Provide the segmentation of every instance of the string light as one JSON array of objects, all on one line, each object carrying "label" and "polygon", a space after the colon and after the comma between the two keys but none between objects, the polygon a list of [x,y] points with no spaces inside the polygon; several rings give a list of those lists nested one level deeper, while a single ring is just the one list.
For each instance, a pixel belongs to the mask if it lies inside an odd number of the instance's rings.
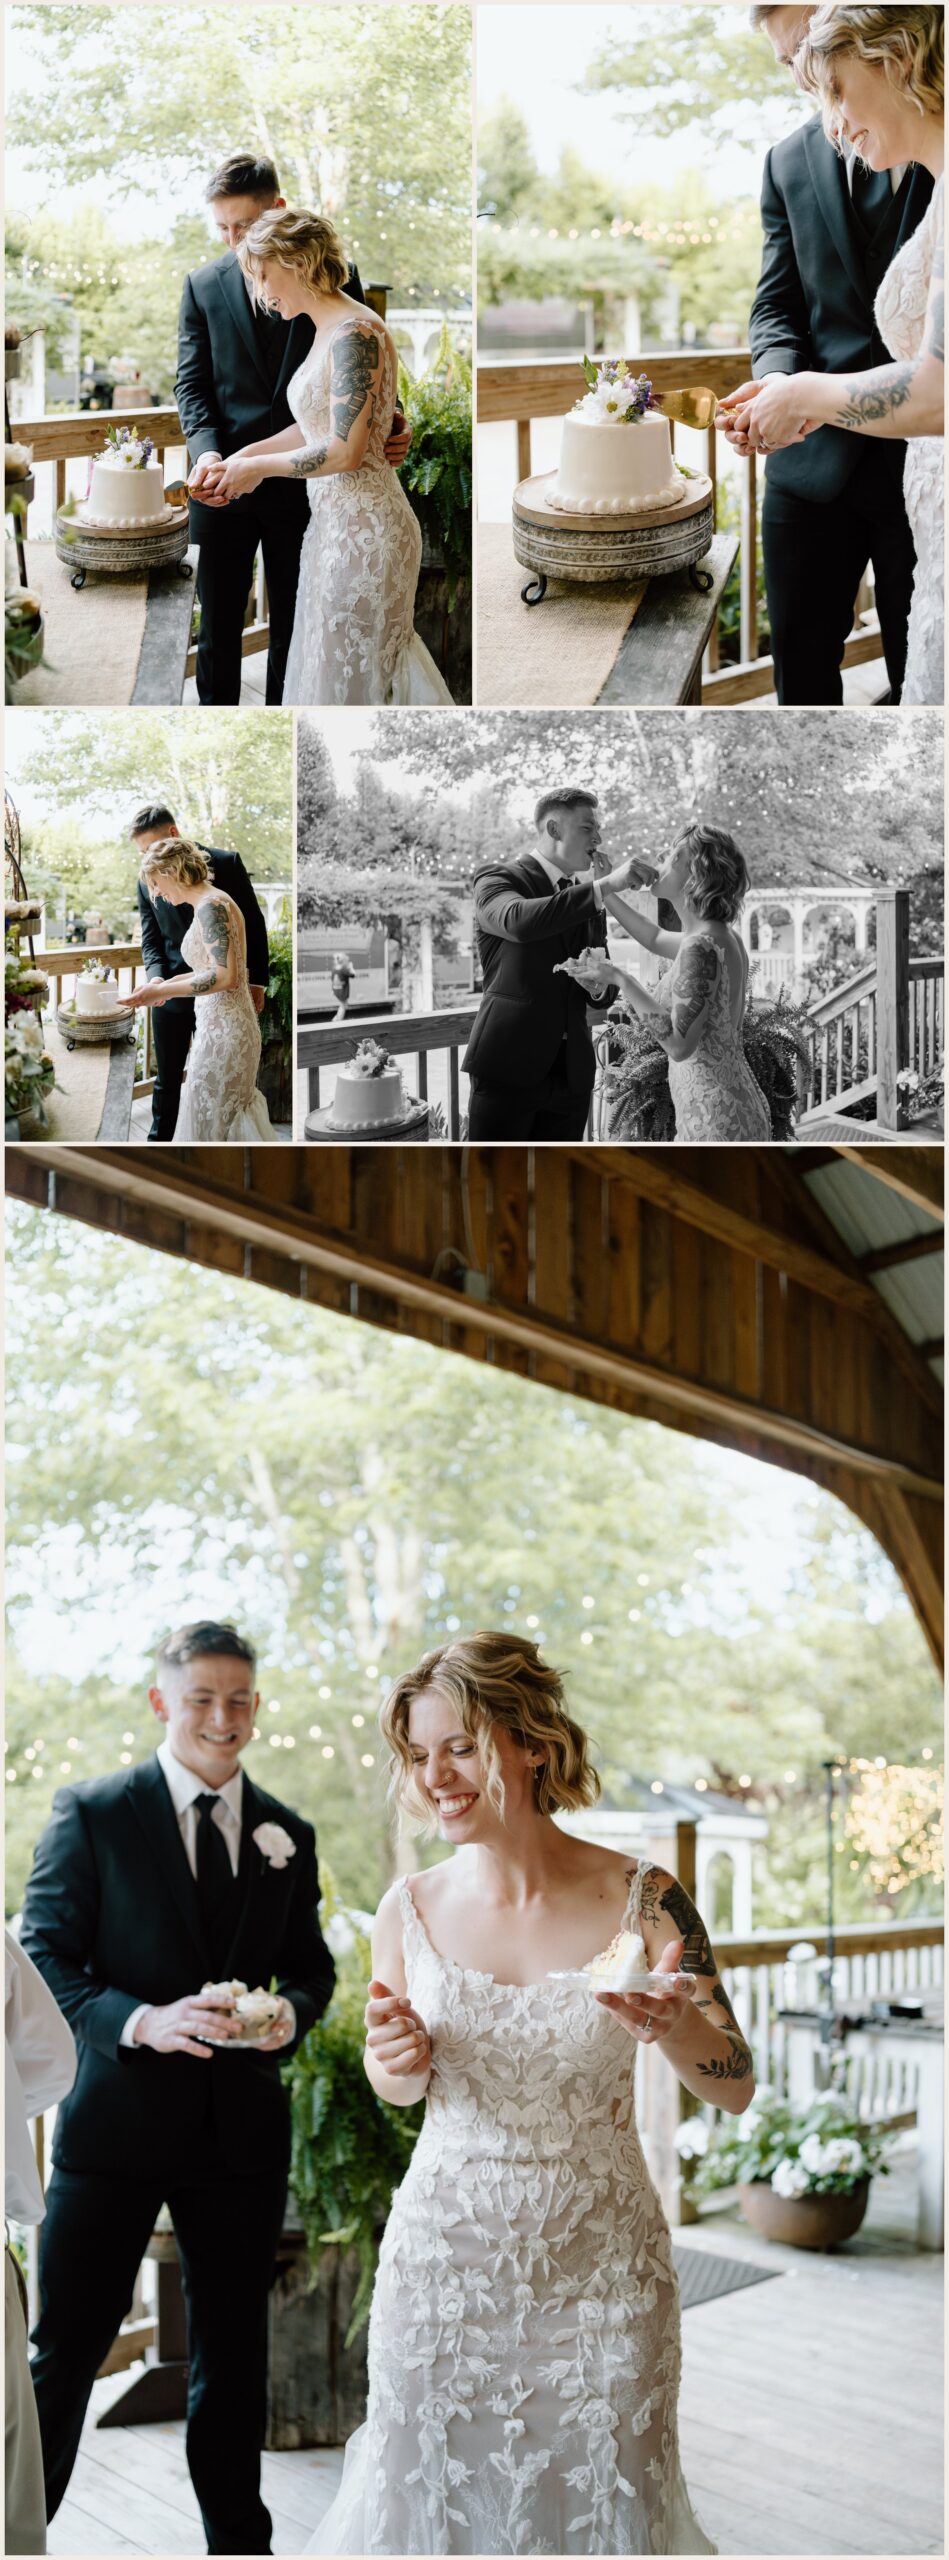
[{"label": "string light", "polygon": [[594,1639],[592,1631],[587,1630],[582,1633],[580,1640],[581,1644],[585,1646],[592,1645]]},{"label": "string light", "polygon": [[356,1713],[351,1717],[352,1724],[355,1729],[362,1729],[365,1724],[365,1717],[361,1714]]},{"label": "string light", "polygon": [[708,1791],[708,1781],[703,1777],[698,1777],[694,1782],[695,1791],[702,1793]]},{"label": "string light", "polygon": [[374,1766],[374,1755],[370,1753],[366,1753],[361,1756],[361,1765],[368,1768]]},{"label": "string light", "polygon": [[664,1782],[656,1780],[651,1783],[650,1791],[655,1795],[661,1795],[664,1791]]},{"label": "string light", "polygon": [[332,1695],[332,1691],[330,1687],[326,1685],[321,1685],[318,1691],[318,1695],[323,1699],[330,1699]]},{"label": "string light", "polygon": [[332,1759],[335,1755],[333,1746],[324,1744],[321,1755],[326,1759]]},{"label": "string light", "polygon": [[309,1729],[309,1738],[315,1740],[320,1740],[322,1735],[322,1727],[318,1725],[312,1725]]},{"label": "string light", "polygon": [[593,1596],[589,1595],[583,1595],[581,1603],[582,1607],[586,1609],[594,1608],[595,1603]]},{"label": "string light", "polygon": [[268,1737],[270,1747],[279,1749],[281,1746],[282,1737],[278,1734],[274,1733]]},{"label": "string light", "polygon": [[638,1623],[641,1619],[641,1611],[636,1608],[631,1608],[627,1614],[629,1623]]}]

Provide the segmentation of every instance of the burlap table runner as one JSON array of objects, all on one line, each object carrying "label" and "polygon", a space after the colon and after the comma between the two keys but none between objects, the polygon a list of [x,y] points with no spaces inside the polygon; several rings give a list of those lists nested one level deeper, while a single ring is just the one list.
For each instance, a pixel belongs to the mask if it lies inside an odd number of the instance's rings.
[{"label": "burlap table runner", "polygon": [[66,706],[107,705],[119,707],[131,703],[144,634],[147,598],[147,573],[136,579],[90,574],[82,591],[72,589],[69,568],[57,559],[52,542],[29,542],[26,547],[28,581],[43,603],[45,623],[44,656],[48,663],[31,671],[15,688],[16,706]]},{"label": "burlap table runner", "polygon": [[587,707],[594,704],[615,663],[620,643],[647,591],[647,582],[620,581],[591,586],[551,580],[541,605],[531,609],[521,602],[521,589],[532,574],[514,560],[510,527],[479,523],[477,538],[477,699],[483,705],[524,708]]},{"label": "burlap table runner", "polygon": [[91,1142],[97,1137],[104,1107],[111,1052],[108,1046],[78,1046],[70,1053],[59,1031],[54,1012],[48,1009],[43,1018],[45,1044],[54,1062],[58,1089],[48,1095],[45,1104],[50,1138],[59,1141]]}]

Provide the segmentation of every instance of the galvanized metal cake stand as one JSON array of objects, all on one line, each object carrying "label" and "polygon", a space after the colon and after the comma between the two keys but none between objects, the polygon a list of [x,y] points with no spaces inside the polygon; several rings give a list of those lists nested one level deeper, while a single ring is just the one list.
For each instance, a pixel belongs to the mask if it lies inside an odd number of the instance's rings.
[{"label": "galvanized metal cake stand", "polygon": [[192,567],[186,556],[188,545],[188,510],[186,506],[167,510],[167,522],[158,522],[140,532],[118,533],[114,527],[99,526],[77,514],[57,513],[54,523],[55,554],[72,571],[71,584],[78,591],[84,586],[89,570],[108,575],[139,575],[154,568],[177,567],[182,578],[192,577]]},{"label": "galvanized metal cake stand", "polygon": [[57,1027],[69,1051],[79,1046],[113,1046],[122,1040],[133,1041],[137,1035],[137,1013],[124,1011],[114,1016],[93,1015],[81,1016],[70,1006],[61,1003],[57,1008]]},{"label": "galvanized metal cake stand", "polygon": [[708,550],[714,535],[714,493],[711,481],[704,473],[688,483],[688,495],[668,507],[599,516],[555,509],[546,504],[546,493],[556,475],[548,472],[522,481],[515,490],[513,502],[513,544],[516,561],[536,573],[521,590],[522,599],[529,607],[542,601],[550,578],[586,584],[620,580],[635,582],[687,568],[690,582],[704,593],[712,589],[713,576],[696,565]]}]

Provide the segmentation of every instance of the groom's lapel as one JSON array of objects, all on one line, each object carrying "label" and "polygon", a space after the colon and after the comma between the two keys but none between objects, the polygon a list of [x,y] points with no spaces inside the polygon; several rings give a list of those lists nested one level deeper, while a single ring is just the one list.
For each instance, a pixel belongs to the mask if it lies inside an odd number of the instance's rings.
[{"label": "groom's lapel", "polygon": [[865,259],[851,214],[845,166],[827,142],[821,125],[816,122],[804,130],[804,145],[813,186],[823,215],[842,259],[855,283],[864,294],[867,288]]},{"label": "groom's lapel", "polygon": [[221,262],[217,272],[217,281],[241,337],[263,381],[269,386],[261,351],[254,328],[253,315],[242,269],[235,256]]},{"label": "groom's lapel", "polygon": [[129,1793],[132,1808],[156,1858],[161,1874],[200,1956],[202,1965],[207,1971],[209,1957],[200,1904],[170,1793],[156,1755],[152,1760],[136,1768],[130,1781]]},{"label": "groom's lapel", "polygon": [[245,1772],[241,1804],[241,1839],[237,1874],[238,1912],[234,1933],[228,1953],[225,1970],[228,1978],[239,1976],[238,1958],[243,1942],[250,1939],[260,1906],[267,1869],[264,1857],[253,1837],[254,1830],[266,1818],[265,1809]]}]

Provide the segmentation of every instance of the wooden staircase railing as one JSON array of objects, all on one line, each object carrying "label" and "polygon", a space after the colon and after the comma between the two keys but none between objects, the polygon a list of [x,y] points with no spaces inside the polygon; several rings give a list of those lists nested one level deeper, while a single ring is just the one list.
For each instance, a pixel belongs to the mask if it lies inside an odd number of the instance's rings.
[{"label": "wooden staircase railing", "polygon": [[875,956],[838,988],[809,1007],[809,1064],[803,1076],[798,1135],[817,1119],[852,1112],[864,1101],[874,1101],[877,1125],[896,1131],[909,1127],[909,1094],[904,1079],[915,1072],[922,1080],[936,1072],[944,1052],[944,963],[940,958],[909,958],[909,892],[903,889],[881,890],[876,902],[877,947]]}]

